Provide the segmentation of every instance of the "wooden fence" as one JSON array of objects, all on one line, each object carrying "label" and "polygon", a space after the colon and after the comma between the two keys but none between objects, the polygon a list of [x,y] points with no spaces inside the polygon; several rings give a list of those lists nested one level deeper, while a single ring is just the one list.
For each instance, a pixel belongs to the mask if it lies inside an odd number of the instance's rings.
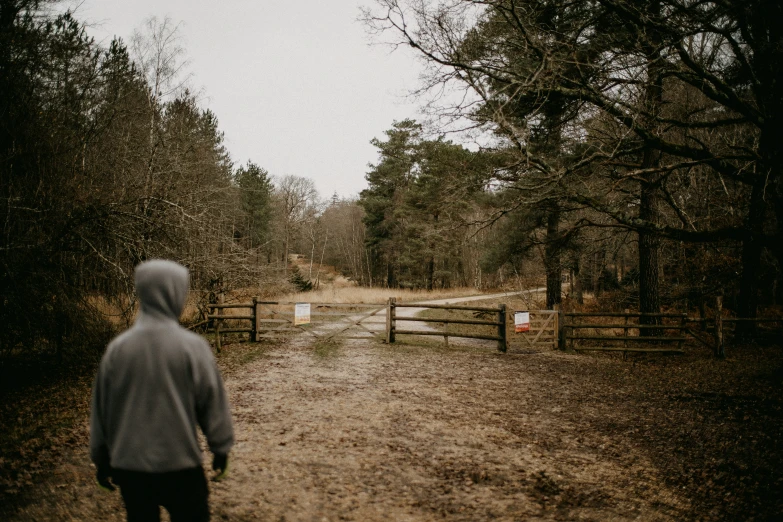
[{"label": "wooden fence", "polygon": [[722,308],[722,298],[718,298],[716,302],[715,315],[711,318],[690,318],[685,314],[644,314],[627,311],[620,313],[577,313],[573,312],[561,313],[560,329],[560,348],[564,350],[586,351],[593,350],[626,352],[656,352],[683,353],[683,346],[685,342],[692,340],[700,343],[711,349],[716,357],[724,359],[727,336],[738,323],[749,323],[755,326],[778,324],[778,329],[773,333],[782,339],[783,318],[749,318],[725,317]]},{"label": "wooden fence", "polygon": [[[689,329],[688,333],[696,340],[704,344],[713,349],[714,355],[719,358],[725,358],[725,353],[726,341],[728,334],[733,332],[737,325],[743,323],[753,325],[754,329],[764,325],[778,324],[776,335],[778,339],[783,338],[783,318],[756,318],[724,317],[723,312],[722,296],[716,297],[715,313],[712,318],[698,318],[688,319],[689,324],[690,323],[699,325],[698,329],[699,333],[693,329]],[[703,338],[703,334],[711,334],[713,339],[707,339]]]},{"label": "wooden fence", "polygon": [[[384,304],[350,303],[310,303],[310,321],[306,324],[295,324],[294,302],[261,301],[256,298],[250,303],[222,304],[211,304],[207,306],[212,312],[207,317],[214,329],[217,351],[221,350],[221,335],[229,333],[249,333],[251,343],[263,338],[276,338],[287,332],[305,332],[322,341],[338,337],[352,339],[385,338],[382,327],[383,323],[382,317],[377,315],[385,309]],[[245,309],[249,311],[244,314],[232,315],[221,313],[227,309]],[[246,326],[224,327],[224,321],[249,322]],[[381,328],[371,328],[379,324]]]},{"label": "wooden fence", "polygon": [[[565,312],[557,310],[530,310],[530,331],[523,334],[509,334],[513,326],[512,314],[504,304],[493,307],[447,305],[403,304],[390,297],[386,304],[311,303],[311,322],[306,325],[295,325],[293,302],[262,301],[254,297],[251,303],[211,304],[206,319],[197,325],[209,324],[214,330],[217,351],[221,351],[221,336],[230,333],[247,333],[253,342],[265,337],[277,337],[283,333],[297,331],[306,332],[323,341],[338,337],[352,339],[379,339],[394,344],[397,335],[442,336],[447,344],[450,337],[481,339],[497,342],[498,351],[505,352],[513,341],[528,347],[551,347],[569,351],[595,351],[644,352],[684,353],[683,344],[691,339],[710,347],[717,357],[725,357],[726,335],[734,325],[746,322],[783,325],[783,318],[746,318],[724,317],[721,298],[717,299],[715,316],[711,318],[690,318],[685,314],[645,314],[636,312],[604,313]],[[451,311],[466,311],[493,316],[494,319],[466,319],[442,317],[424,317],[398,314],[398,309],[429,309]],[[449,324],[486,327],[493,333],[459,332],[448,329]],[[397,326],[400,322],[440,324],[446,329],[428,327],[402,329]],[[226,314],[229,309],[244,310],[237,314]]]},{"label": "wooden fence", "polygon": [[[506,327],[506,305],[502,304],[496,307],[485,307],[450,305],[403,304],[397,303],[395,298],[389,298],[387,305],[387,316],[386,339],[387,343],[394,343],[397,335],[419,335],[443,337],[447,344],[449,337],[479,339],[496,341],[499,352],[506,352],[508,347]],[[397,308],[431,309],[452,311],[456,310],[486,313],[496,315],[497,320],[440,318],[426,318],[410,316],[398,316]],[[432,328],[420,329],[400,329],[396,326],[398,322],[413,322],[436,323],[445,325],[454,324],[486,326],[496,330],[497,334],[457,332]]]},{"label": "wooden fence", "polygon": [[[558,310],[521,310],[509,313],[508,329],[510,333],[509,338],[509,344],[518,344],[525,348],[536,349],[549,348],[556,349],[559,345],[559,340],[560,330],[559,325],[562,320]],[[516,333],[513,316],[517,312],[527,312],[529,315],[529,330],[525,332]]]},{"label": "wooden fence", "polygon": [[[627,311],[622,313],[596,313],[570,312],[562,313],[561,330],[561,348],[565,350],[582,351],[592,350],[628,352],[654,352],[683,353],[682,347],[688,330],[686,314],[640,313]],[[622,335],[617,334],[622,329]]]},{"label": "wooden fence", "polygon": [[[221,352],[221,335],[229,333],[249,333],[251,342],[257,342],[256,318],[257,300],[255,297],[252,303],[216,304],[212,304],[208,305],[209,312],[207,316],[208,323],[213,326],[214,330],[217,351]],[[250,321],[249,326],[226,328],[222,321],[230,321]],[[249,309],[249,313],[237,315],[227,315],[223,312],[228,309]]]}]

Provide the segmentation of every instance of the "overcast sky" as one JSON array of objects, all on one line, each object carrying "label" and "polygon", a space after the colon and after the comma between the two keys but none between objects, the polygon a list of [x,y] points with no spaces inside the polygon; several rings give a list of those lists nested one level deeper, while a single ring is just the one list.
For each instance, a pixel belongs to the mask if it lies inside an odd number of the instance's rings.
[{"label": "overcast sky", "polygon": [[107,46],[113,35],[121,36],[128,44],[133,30],[142,26],[145,19],[153,15],[179,22],[193,77],[192,84],[203,91],[202,105],[216,114],[235,165],[251,160],[278,177],[289,174],[313,178],[322,197],[330,197],[335,191],[342,197],[356,196],[367,185],[364,178],[368,163],[377,161],[376,150],[368,141],[383,134],[395,120],[418,116],[416,104],[403,95],[417,85],[419,67],[409,51],[391,53],[388,47],[370,46],[359,18],[359,8],[371,0],[265,0],[261,1],[239,0],[136,0],[128,1],[79,0],[76,17],[90,25],[90,33]]}]

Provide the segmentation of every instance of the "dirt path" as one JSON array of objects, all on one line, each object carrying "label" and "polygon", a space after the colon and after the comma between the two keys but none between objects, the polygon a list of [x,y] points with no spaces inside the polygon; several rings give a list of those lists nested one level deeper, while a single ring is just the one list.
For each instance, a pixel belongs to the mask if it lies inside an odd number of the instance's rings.
[{"label": "dirt path", "polygon": [[[454,304],[493,299],[498,300],[511,296],[518,296],[521,294],[526,294],[532,298],[537,294],[546,291],[546,287],[540,287],[534,289],[521,291],[507,292],[492,294],[487,294],[471,296],[422,301],[415,303],[416,304],[424,304],[428,305],[439,304]],[[422,310],[420,309],[410,309],[413,310]]]},{"label": "dirt path", "polygon": [[[297,340],[290,346],[274,348],[227,378],[237,433],[230,480],[212,486],[212,503],[216,520],[477,520],[495,518],[502,520],[677,520],[688,500],[663,485],[653,463],[640,451],[620,452],[610,439],[590,426],[604,405],[589,405],[568,390],[578,368],[573,357],[553,353],[534,356],[497,355],[491,351],[355,343],[342,346],[315,347]],[[93,486],[85,452],[79,452],[40,490],[40,502],[28,505],[11,520],[123,520],[119,495],[102,494]],[[229,349],[242,350],[248,347],[236,345]]]},{"label": "dirt path", "polygon": [[[783,435],[781,350],[753,348],[745,358],[726,362],[714,361],[704,352],[678,358],[655,357],[623,361],[617,358],[573,356],[555,352],[498,354],[494,349],[404,344],[388,345],[367,341],[315,345],[302,335],[281,346],[231,344],[221,355],[238,435],[229,479],[211,486],[214,520],[370,520],[428,521],[433,520],[774,520],[783,510],[783,455],[779,443]],[[62,465],[43,482],[32,485],[11,513],[0,510],[1,519],[14,521],[125,520],[119,494],[104,494],[95,487],[86,450],[88,429],[84,420]]]},{"label": "dirt path", "polygon": [[[553,375],[517,374],[535,359],[509,358],[485,352],[359,345],[355,344],[321,352],[303,345],[274,351],[247,369],[244,377],[229,382],[239,434],[232,480],[215,488],[215,512],[228,520],[431,520],[435,519],[472,520],[495,518],[507,520],[567,519],[660,520],[676,519],[685,500],[659,484],[651,465],[642,455],[607,457],[605,437],[584,439],[584,430],[572,419],[573,407],[566,404],[567,393],[550,393]],[[550,354],[548,363],[570,367],[567,357]],[[554,376],[555,383],[570,380],[568,373]]]}]

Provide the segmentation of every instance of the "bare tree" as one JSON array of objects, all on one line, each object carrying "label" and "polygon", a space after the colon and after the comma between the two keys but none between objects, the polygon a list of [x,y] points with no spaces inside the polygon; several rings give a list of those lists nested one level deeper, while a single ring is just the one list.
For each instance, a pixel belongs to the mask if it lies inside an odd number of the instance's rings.
[{"label": "bare tree", "polygon": [[136,64],[140,73],[147,83],[150,89],[151,103],[163,103],[182,93],[192,75],[187,72],[188,62],[180,31],[181,23],[176,23],[167,15],[162,20],[155,16],[147,18],[143,23],[142,27],[135,30],[131,39],[132,57]]},{"label": "bare tree", "polygon": [[288,273],[288,265],[292,242],[297,238],[303,224],[316,218],[318,210],[318,193],[312,179],[291,175],[287,175],[277,180],[274,195],[278,208],[278,213],[282,230],[283,257],[282,258],[284,275]]},{"label": "bare tree", "polygon": [[[781,109],[780,61],[779,28],[771,22],[783,15],[780,3],[730,1],[705,3],[686,0],[625,1],[611,0],[566,2],[558,0],[455,0],[450,2],[378,0],[376,9],[364,13],[368,26],[381,35],[392,35],[392,44],[416,48],[428,67],[423,88],[437,90],[456,84],[468,93],[462,102],[443,106],[444,116],[468,118],[498,134],[517,158],[497,179],[519,192],[521,203],[532,206],[552,198],[595,211],[583,217],[583,223],[632,231],[639,236],[639,264],[644,273],[640,301],[645,312],[659,309],[659,260],[659,241],[709,242],[734,241],[742,244],[742,278],[738,308],[742,316],[755,316],[758,299],[760,258],[764,248],[781,258],[783,201],[779,147],[772,147]],[[560,155],[535,150],[531,134],[553,99],[563,99],[571,109],[563,114],[560,125],[565,142]],[[682,181],[698,173],[725,192],[710,194],[718,201],[731,201],[736,213],[721,220],[695,213],[699,205]],[[570,156],[566,163],[559,160],[563,154]]]},{"label": "bare tree", "polygon": [[366,244],[366,229],[363,221],[365,216],[364,210],[356,201],[348,200],[338,200],[325,209],[320,219],[325,230],[324,258],[327,263],[332,265],[345,276],[363,285],[371,286],[370,268],[367,261],[368,255]]}]

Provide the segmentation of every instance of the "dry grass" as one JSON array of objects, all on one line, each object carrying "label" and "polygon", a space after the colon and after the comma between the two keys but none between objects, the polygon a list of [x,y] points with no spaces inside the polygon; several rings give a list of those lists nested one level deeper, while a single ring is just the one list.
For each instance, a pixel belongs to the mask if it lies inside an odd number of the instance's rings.
[{"label": "dry grass", "polygon": [[[289,302],[380,304],[386,303],[389,297],[395,297],[398,302],[412,302],[477,295],[482,292],[474,288],[464,288],[442,289],[432,291],[360,287],[338,275],[330,284],[322,284],[320,289],[308,292],[281,293],[270,293],[268,288],[242,288],[226,293],[223,303],[251,303],[253,296],[266,301]],[[125,302],[124,307],[132,306],[129,323],[125,323],[122,308],[99,297],[93,297],[90,302],[117,327],[122,328],[133,322],[138,310],[138,303],[131,305]],[[199,291],[191,291],[180,321],[186,324],[197,322],[200,317],[199,304],[203,305]],[[224,315],[245,315],[249,311],[241,309],[226,309]]]},{"label": "dry grass", "polygon": [[279,301],[300,302],[364,303],[369,304],[386,303],[389,297],[394,297],[400,302],[415,302],[419,301],[476,295],[481,292],[473,288],[458,288],[429,291],[380,288],[371,288],[352,286],[350,287],[334,287],[326,288],[316,291],[283,295],[278,298]]},{"label": "dry grass", "polygon": [[[438,299],[446,299],[473,295],[477,295],[479,291],[472,288],[459,288],[429,292],[420,290],[407,290],[380,288],[367,288],[354,285],[350,286],[331,285],[315,291],[281,294],[271,297],[266,297],[257,289],[242,289],[225,295],[224,303],[250,303],[255,295],[262,301],[284,303],[306,302],[313,303],[375,304],[383,305],[387,302],[389,297],[395,297],[398,302],[414,302]],[[200,316],[197,306],[198,302],[192,295],[181,318],[183,324],[194,324],[200,320]],[[221,311],[222,315],[229,316],[248,315],[251,311],[246,308],[229,308]],[[222,323],[224,328],[235,328],[246,327],[250,324],[245,320]],[[279,311],[283,310],[279,306],[267,305],[266,309],[274,308]],[[360,310],[341,308],[345,312],[356,312]],[[330,319],[320,318],[319,322]]]},{"label": "dry grass", "polygon": [[130,323],[126,322],[128,318],[134,319],[138,309],[138,302],[131,303],[129,299],[122,299],[116,302],[111,302],[103,296],[95,294],[86,298],[87,302],[111,324],[114,328],[124,328]]}]

